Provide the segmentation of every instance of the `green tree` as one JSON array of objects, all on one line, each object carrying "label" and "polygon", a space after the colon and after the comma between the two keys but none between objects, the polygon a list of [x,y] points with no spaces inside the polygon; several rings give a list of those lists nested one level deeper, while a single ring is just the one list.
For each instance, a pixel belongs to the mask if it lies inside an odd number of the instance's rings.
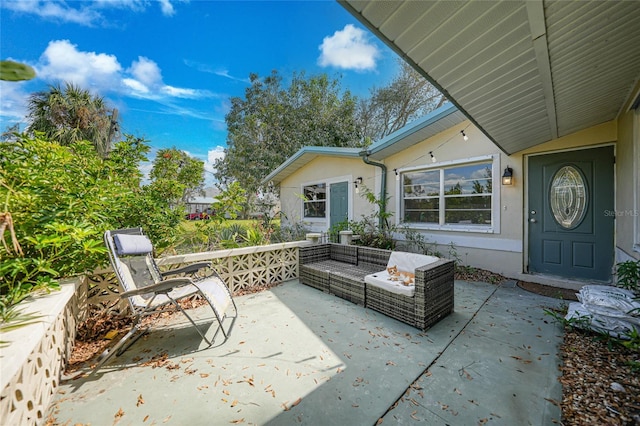
[{"label": "green tree", "polygon": [[[0,146],[0,238],[5,244],[0,245],[0,320],[11,317],[12,308],[33,291],[56,288],[58,278],[71,276],[92,270],[107,261],[102,235],[105,230],[141,226],[150,236],[157,249],[172,244],[175,229],[183,216],[179,210],[171,209],[166,199],[149,189],[139,186],[140,175],[137,169],[149,148],[145,141],[131,137],[115,145],[112,154],[106,159],[101,158],[88,141],[79,141],[70,146],[63,146],[39,136],[18,135],[17,140],[4,142]],[[12,242],[7,245],[5,233]]]},{"label": "green tree", "polygon": [[358,123],[363,136],[376,141],[403,127],[408,123],[441,106],[447,100],[437,89],[407,63],[399,60],[400,70],[398,74],[387,86],[370,89],[370,98],[360,100],[357,111]]},{"label": "green tree", "polygon": [[35,93],[30,96],[28,103],[28,118],[29,124],[27,128],[28,133],[42,132],[46,138],[66,146],[72,145],[82,140],[90,140],[99,156],[106,157],[111,149],[111,145],[117,136],[117,111],[109,108],[102,97],[93,95],[88,91],[67,82],[63,89],[59,85],[50,86],[49,90]]},{"label": "green tree", "polygon": [[183,204],[193,197],[202,193],[204,185],[204,162],[191,157],[185,152],[174,147],[169,149],[162,149],[157,152],[150,175],[151,182],[150,189],[166,199],[172,204]]},{"label": "green tree", "polygon": [[282,78],[275,70],[268,77],[260,78],[256,73],[250,76],[251,86],[246,89],[244,98],[237,97],[231,98],[231,108],[225,119],[228,127],[227,146],[224,157],[216,162],[216,177],[224,184],[236,181],[250,194],[256,194],[263,178],[303,146],[334,146],[338,147],[357,146],[360,138],[355,119],[356,99],[347,91],[341,92],[339,81],[329,79],[325,74],[307,78],[304,73],[294,74],[288,87],[283,86]]}]

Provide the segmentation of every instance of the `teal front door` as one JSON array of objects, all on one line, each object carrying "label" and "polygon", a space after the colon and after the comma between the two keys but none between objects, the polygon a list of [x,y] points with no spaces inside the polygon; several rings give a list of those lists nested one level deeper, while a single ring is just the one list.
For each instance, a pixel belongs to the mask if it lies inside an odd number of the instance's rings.
[{"label": "teal front door", "polygon": [[528,192],[529,207],[526,215],[529,241],[529,272],[547,274],[567,278],[603,281],[607,282],[611,280],[614,257],[614,155],[613,146],[529,157]]},{"label": "teal front door", "polygon": [[330,184],[330,219],[329,224],[331,228],[335,225],[348,219],[348,182],[342,182],[338,183]]}]

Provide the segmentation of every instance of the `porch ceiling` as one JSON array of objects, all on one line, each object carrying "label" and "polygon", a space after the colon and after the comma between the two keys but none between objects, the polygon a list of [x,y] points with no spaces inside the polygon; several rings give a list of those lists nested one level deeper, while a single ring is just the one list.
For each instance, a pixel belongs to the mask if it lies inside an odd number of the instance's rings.
[{"label": "porch ceiling", "polygon": [[510,154],[616,118],[636,94],[640,72],[640,3],[636,1],[578,2],[554,1],[377,1],[339,0],[344,7],[434,84],[472,121],[505,152]]}]

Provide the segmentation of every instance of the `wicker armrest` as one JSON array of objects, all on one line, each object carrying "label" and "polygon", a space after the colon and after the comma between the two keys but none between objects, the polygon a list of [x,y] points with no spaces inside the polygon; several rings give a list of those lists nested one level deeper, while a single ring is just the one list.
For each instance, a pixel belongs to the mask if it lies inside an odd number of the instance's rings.
[{"label": "wicker armrest", "polygon": [[323,261],[330,260],[330,252],[331,248],[330,244],[320,244],[307,247],[300,247],[299,252],[299,262],[301,265]]}]

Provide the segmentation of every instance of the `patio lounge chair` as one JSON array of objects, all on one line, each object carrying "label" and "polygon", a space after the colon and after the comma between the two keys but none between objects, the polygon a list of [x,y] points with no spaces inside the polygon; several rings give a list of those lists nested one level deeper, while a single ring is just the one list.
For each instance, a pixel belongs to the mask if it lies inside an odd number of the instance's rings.
[{"label": "patio lounge chair", "polygon": [[[104,232],[104,238],[114,272],[124,291],[120,294],[120,298],[127,298],[134,317],[134,323],[130,331],[115,345],[103,353],[99,358],[94,373],[113,355],[119,356],[140,337],[148,331],[149,327],[140,331],[140,321],[145,317],[168,311],[181,311],[209,346],[213,345],[217,332],[221,330],[226,340],[237,317],[237,307],[228,288],[220,276],[210,268],[211,262],[201,262],[164,272],[160,271],[152,255],[153,247],[150,240],[143,233],[141,228],[131,228]],[[190,315],[180,306],[179,300],[200,295],[208,303],[219,326],[212,339],[208,339],[205,334]],[[225,318],[231,318],[232,322],[226,331],[223,325]],[[211,273],[204,277],[198,275],[208,268]],[[227,312],[230,307],[234,309],[233,317],[228,317]]]}]

